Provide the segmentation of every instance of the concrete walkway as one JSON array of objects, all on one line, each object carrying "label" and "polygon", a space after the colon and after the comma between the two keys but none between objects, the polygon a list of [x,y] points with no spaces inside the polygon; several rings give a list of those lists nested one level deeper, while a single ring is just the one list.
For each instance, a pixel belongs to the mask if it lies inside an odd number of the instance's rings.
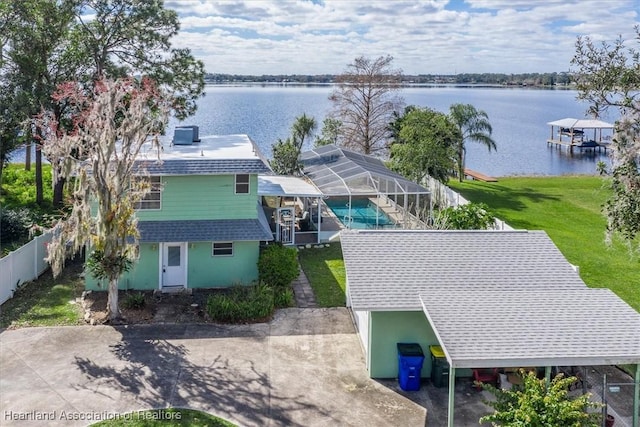
[{"label": "concrete walkway", "polygon": [[304,272],[300,266],[299,268],[300,273],[297,279],[294,280],[292,284],[296,302],[296,306],[300,308],[313,308],[318,307],[315,297],[314,293],[306,276]]}]

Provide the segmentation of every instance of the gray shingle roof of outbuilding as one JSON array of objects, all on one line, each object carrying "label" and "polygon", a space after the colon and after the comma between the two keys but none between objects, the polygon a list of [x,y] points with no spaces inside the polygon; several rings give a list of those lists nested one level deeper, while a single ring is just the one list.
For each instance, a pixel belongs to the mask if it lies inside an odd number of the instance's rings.
[{"label": "gray shingle roof of outbuilding", "polygon": [[433,287],[420,295],[425,312],[449,360],[456,367],[469,368],[537,366],[575,366],[621,364],[634,364],[640,362],[640,316],[637,312],[608,289],[558,289],[541,291],[537,289],[507,290],[485,289],[476,285],[471,289],[462,289],[458,287]]},{"label": "gray shingle roof of outbuilding", "polygon": [[348,281],[348,297],[353,310],[422,310],[419,298],[420,293],[434,286],[472,287],[503,289],[534,289],[543,294],[545,290],[564,289],[583,289],[586,285],[544,231],[352,231],[341,232],[341,241]]},{"label": "gray shingle roof of outbuilding", "polygon": [[346,231],[341,234],[342,247],[347,275],[348,297],[353,310],[424,311],[451,365],[460,368],[542,366],[578,366],[640,363],[640,314],[608,289],[592,289],[587,287],[547,235],[539,231]]},{"label": "gray shingle roof of outbuilding", "polygon": [[147,243],[170,242],[192,242],[215,241],[221,242],[236,241],[272,241],[273,237],[270,231],[265,229],[258,219],[222,219],[218,220],[177,220],[155,221],[139,221],[138,226],[140,234],[140,242]]}]

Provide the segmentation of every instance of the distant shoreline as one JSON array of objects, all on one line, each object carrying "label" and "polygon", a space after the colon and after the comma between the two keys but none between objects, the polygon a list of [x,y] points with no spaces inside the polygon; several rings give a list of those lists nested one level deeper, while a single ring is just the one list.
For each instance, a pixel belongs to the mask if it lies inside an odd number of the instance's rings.
[{"label": "distant shoreline", "polygon": [[[400,88],[445,88],[449,87],[454,88],[460,88],[479,89],[483,88],[496,89],[525,89],[548,90],[576,90],[575,85],[561,85],[547,86],[549,85],[505,84],[475,83],[401,83]],[[226,87],[256,87],[258,86],[269,87],[330,87],[337,86],[337,83],[307,82],[294,82],[258,81],[254,82],[244,81],[214,82],[208,81],[205,86]]]}]

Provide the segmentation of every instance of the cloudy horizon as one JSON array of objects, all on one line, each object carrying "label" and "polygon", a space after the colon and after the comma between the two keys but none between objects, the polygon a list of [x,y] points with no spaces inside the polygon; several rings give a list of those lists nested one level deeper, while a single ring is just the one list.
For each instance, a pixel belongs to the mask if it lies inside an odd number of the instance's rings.
[{"label": "cloudy horizon", "polygon": [[403,70],[405,74],[424,74],[561,72],[569,70],[577,36],[589,36],[598,41],[614,42],[619,36],[631,41],[634,35],[633,26],[640,24],[637,0],[440,0],[420,1],[298,0],[294,1],[264,0],[232,1],[186,0],[167,0],[164,7],[178,11],[182,30],[173,40],[174,47],[189,47],[195,57],[203,61],[208,73],[248,74],[339,74],[358,56],[376,57],[386,55],[394,56],[394,66]]}]

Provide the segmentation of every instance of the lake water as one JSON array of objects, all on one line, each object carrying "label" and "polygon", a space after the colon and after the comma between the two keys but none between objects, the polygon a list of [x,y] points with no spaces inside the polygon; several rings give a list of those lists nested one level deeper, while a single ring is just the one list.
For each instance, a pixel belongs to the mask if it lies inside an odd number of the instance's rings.
[{"label": "lake water", "polygon": [[[606,154],[575,150],[571,155],[566,148],[558,149],[545,143],[551,134],[547,122],[567,117],[584,118],[587,105],[576,101],[576,92],[571,90],[550,90],[519,88],[415,87],[403,89],[402,94],[407,105],[416,105],[446,112],[452,103],[468,103],[487,112],[493,128],[493,137],[497,145],[497,151],[489,153],[485,146],[472,142],[467,142],[467,167],[491,176],[531,175],[595,174],[597,161],[608,159]],[[254,140],[266,157],[271,157],[271,145],[279,138],[286,139],[290,134],[290,128],[296,117],[304,113],[315,118],[319,127],[331,107],[328,97],[332,89],[330,86],[309,86],[255,85],[227,86],[207,85],[206,96],[199,101],[197,114],[181,124],[200,125],[200,135],[246,133]],[[175,125],[180,124],[173,118],[169,124],[167,135],[169,141]],[[14,156],[18,161],[21,156]]]}]

